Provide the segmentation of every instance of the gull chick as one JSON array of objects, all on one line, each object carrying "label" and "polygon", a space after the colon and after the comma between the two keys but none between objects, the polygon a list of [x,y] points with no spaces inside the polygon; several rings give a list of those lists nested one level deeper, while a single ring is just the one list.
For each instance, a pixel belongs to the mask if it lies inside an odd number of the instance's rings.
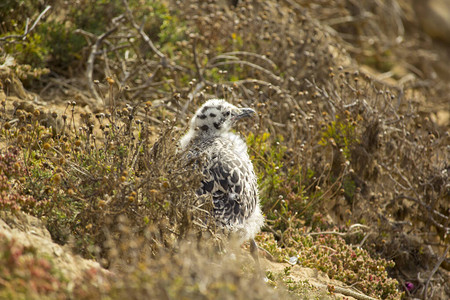
[{"label": "gull chick", "polygon": [[254,238],[264,224],[264,218],[261,211],[256,175],[247,151],[247,146],[244,140],[237,134],[231,131],[234,125],[242,119],[255,116],[256,112],[250,108],[239,108],[221,99],[214,99],[206,102],[197,110],[190,123],[189,131],[180,139],[180,147],[185,151],[188,158],[199,162],[203,169],[203,178],[197,195],[211,194],[213,202],[213,214],[218,226],[237,234],[241,242],[249,239],[251,253],[258,263],[257,247]]}]

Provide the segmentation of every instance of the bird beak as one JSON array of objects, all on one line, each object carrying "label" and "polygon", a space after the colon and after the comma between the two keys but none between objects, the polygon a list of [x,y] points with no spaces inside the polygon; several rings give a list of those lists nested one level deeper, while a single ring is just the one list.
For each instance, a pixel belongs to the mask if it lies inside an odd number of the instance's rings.
[{"label": "bird beak", "polygon": [[252,117],[256,115],[256,111],[250,108],[241,108],[239,113],[235,118],[236,121],[245,118]]}]

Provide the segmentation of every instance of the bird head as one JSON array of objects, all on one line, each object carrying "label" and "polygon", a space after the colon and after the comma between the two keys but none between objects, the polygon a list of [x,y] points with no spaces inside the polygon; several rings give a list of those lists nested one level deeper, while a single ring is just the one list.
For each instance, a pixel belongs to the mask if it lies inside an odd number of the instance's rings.
[{"label": "bird head", "polygon": [[214,99],[206,102],[197,110],[190,124],[190,130],[194,130],[199,134],[212,136],[227,132],[240,120],[246,118],[255,116],[256,112],[250,108],[239,108],[221,99]]}]

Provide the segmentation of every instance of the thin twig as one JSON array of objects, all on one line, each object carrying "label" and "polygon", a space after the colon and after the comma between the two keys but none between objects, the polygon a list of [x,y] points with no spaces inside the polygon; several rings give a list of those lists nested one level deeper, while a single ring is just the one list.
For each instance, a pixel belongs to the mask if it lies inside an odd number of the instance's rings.
[{"label": "thin twig", "polygon": [[224,55],[242,55],[255,57],[260,59],[264,61],[270,65],[273,69],[277,69],[277,65],[271,60],[264,55],[261,55],[257,53],[242,51],[233,51],[231,52],[223,53],[223,54],[216,57],[217,58],[223,57],[221,56]]},{"label": "thin twig", "polygon": [[44,15],[51,7],[49,4],[39,15],[33,24],[29,29],[28,27],[29,19],[27,18],[25,29],[23,34],[21,35],[11,35],[0,38],[0,42],[9,39],[13,39],[13,38],[25,40],[27,36],[36,26],[40,20]]},{"label": "thin twig", "polygon": [[446,258],[446,256],[450,248],[450,246],[447,246],[447,247],[443,254],[439,259],[435,266],[431,272],[429,277],[426,282],[424,291],[425,295],[424,294],[424,299],[427,299],[428,295],[427,294],[428,286],[432,278],[442,263]]},{"label": "thin twig", "polygon": [[281,77],[277,76],[270,71],[258,65],[247,61],[242,60],[238,60],[236,61],[230,61],[218,62],[207,67],[211,68],[218,67],[218,66],[234,64],[246,65],[262,72],[268,75],[274,80],[278,82],[282,80],[279,78]]},{"label": "thin twig", "polygon": [[152,50],[162,61],[166,61],[166,56],[156,48],[156,47],[152,41],[148,36],[143,30],[141,26],[138,25],[135,21],[131,11],[128,4],[127,0],[123,0],[123,4],[125,5],[126,10],[127,18],[131,23],[132,25],[138,32],[144,40],[149,46]]},{"label": "thin twig", "polygon": [[[361,227],[366,229],[370,229],[370,227],[360,224],[353,224],[353,225],[349,227],[348,231],[346,232],[329,231],[315,232],[304,233],[303,235],[313,236],[318,235],[325,235],[332,234],[340,236],[347,236],[353,233],[351,231],[355,228]],[[367,234],[370,235],[370,234],[371,233]],[[356,231],[359,232],[361,231]]]},{"label": "thin twig", "polygon": [[348,296],[350,296],[356,299],[361,300],[377,300],[377,299],[355,291],[349,289],[344,287],[334,286],[333,287],[334,292],[335,292]]},{"label": "thin twig", "polygon": [[314,232],[304,233],[303,235],[311,236],[320,235],[325,235],[332,234],[342,236],[347,236],[348,234],[348,232],[343,233],[334,231],[326,231],[322,232]]},{"label": "thin twig", "polygon": [[357,245],[356,244],[356,248],[362,248],[362,247],[368,238],[368,237],[372,235],[372,232],[369,232],[369,233],[365,235],[361,242]]},{"label": "thin twig", "polygon": [[94,96],[97,101],[97,102],[100,106],[103,102],[102,99],[95,88],[93,80],[93,71],[94,67],[95,57],[98,51],[98,49],[100,45],[105,38],[110,35],[118,29],[119,23],[112,28],[98,37],[91,49],[91,50],[87,63],[86,75],[88,83],[89,88],[91,92]]},{"label": "thin twig", "polygon": [[192,45],[192,49],[193,53],[194,62],[196,69],[198,79],[202,82],[204,81],[204,78],[203,73],[201,68],[196,50],[197,41],[197,37],[193,37]]},{"label": "thin twig", "polygon": [[123,0],[123,4],[125,5],[127,18],[133,27],[137,30],[139,34],[142,38],[156,55],[160,58],[160,64],[165,68],[169,68],[184,72],[191,73],[191,70],[188,68],[180,66],[176,64],[172,61],[163,53],[158,49],[149,37],[145,32],[142,27],[138,25],[135,21],[130,8],[129,8],[127,0]]},{"label": "thin twig", "polygon": [[419,204],[424,207],[429,211],[446,220],[450,219],[448,218],[450,217],[446,216],[439,212],[431,208],[430,205],[426,204],[418,199],[404,195],[400,195],[395,198],[395,200],[402,199],[404,199],[411,200]]},{"label": "thin twig", "polygon": [[372,13],[368,12],[362,12],[361,15],[357,16],[349,16],[339,17],[322,21],[325,25],[331,26],[340,25],[344,23],[350,23],[363,21],[368,19],[369,18],[373,18],[374,16]]}]

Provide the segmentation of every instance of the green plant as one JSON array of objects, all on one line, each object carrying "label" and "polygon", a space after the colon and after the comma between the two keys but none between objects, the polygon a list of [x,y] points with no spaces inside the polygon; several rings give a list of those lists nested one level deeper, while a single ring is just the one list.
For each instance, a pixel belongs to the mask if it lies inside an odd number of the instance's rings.
[{"label": "green plant", "polygon": [[314,224],[314,219],[315,209],[327,194],[322,191],[317,185],[313,170],[309,169],[305,172],[300,165],[293,160],[288,162],[287,148],[284,144],[283,137],[279,136],[275,140],[271,139],[270,134],[255,135],[251,132],[247,138],[251,156],[259,177],[260,194],[262,206],[273,229],[283,231],[287,228]]},{"label": "green plant", "polygon": [[355,144],[359,142],[359,140],[356,134],[356,128],[355,124],[352,120],[346,119],[341,120],[340,116],[335,116],[335,120],[330,123],[322,134],[322,138],[318,144],[323,146],[330,145],[338,149],[343,153],[345,159],[350,160],[351,158],[351,151]]},{"label": "green plant", "polygon": [[28,211],[35,208],[38,203],[34,197],[20,193],[20,188],[27,176],[27,171],[24,167],[23,163],[19,160],[19,149],[11,147],[2,153],[0,151],[0,207],[2,210],[17,211],[21,210]]},{"label": "green plant", "polygon": [[251,151],[251,158],[256,164],[258,168],[260,190],[262,195],[262,201],[263,205],[273,197],[279,196],[277,193],[280,188],[282,181],[283,156],[286,151],[286,147],[279,144],[284,140],[281,136],[275,141],[270,140],[270,133],[265,133],[261,136],[256,136],[252,133],[250,133],[247,138],[247,142]]},{"label": "green plant", "polygon": [[[61,71],[69,66],[73,67],[79,60],[86,56],[85,49],[89,44],[82,32],[99,36],[108,30],[112,23],[113,19],[126,12],[122,0],[108,1],[79,1],[76,7],[58,1],[50,11],[57,9],[64,16],[51,17],[45,20],[41,20],[33,32],[29,33],[24,41],[9,41],[5,45],[5,51],[16,58],[20,64],[28,64],[34,67],[49,67]],[[137,13],[135,17],[139,22],[144,21],[144,30],[166,51],[172,51],[176,42],[184,38],[184,28],[181,21],[167,9],[166,5],[158,1],[139,1],[133,0],[129,2],[129,7]],[[21,35],[25,31],[26,16],[33,16],[41,7],[37,5],[31,5],[29,1],[22,1],[22,5],[17,6],[14,2],[8,2],[3,5],[0,14],[4,16],[5,30],[0,36]]]},{"label": "green plant", "polygon": [[0,263],[2,267],[0,269],[0,298],[5,299],[28,299],[57,298],[57,294],[63,295],[60,290],[64,285],[64,280],[53,267],[51,261],[37,254],[36,248],[30,247],[25,247],[19,244],[16,240],[8,238],[0,232]]},{"label": "green plant", "polygon": [[346,243],[344,239],[337,235],[329,234],[314,234],[308,234],[304,228],[290,231],[290,239],[284,239],[285,248],[279,247],[271,234],[263,234],[258,237],[259,244],[272,254],[276,258],[281,261],[290,261],[305,267],[314,268],[323,271],[332,279],[337,279],[349,285],[355,286],[366,295],[377,297],[384,299],[399,299],[402,294],[398,290],[398,283],[396,279],[389,278],[387,270],[394,267],[393,261],[387,261],[381,258],[377,259],[372,258],[366,250],[359,248],[354,248]]},{"label": "green plant", "polygon": [[[28,64],[36,68],[42,67],[46,67],[45,61],[48,59],[49,49],[46,47],[43,39],[45,38],[43,34],[36,32],[28,35],[26,41],[22,42],[12,43],[5,46],[5,51],[9,54],[14,56],[20,64]],[[8,32],[8,34],[17,34],[19,35],[23,33],[23,29],[22,31]]]}]

